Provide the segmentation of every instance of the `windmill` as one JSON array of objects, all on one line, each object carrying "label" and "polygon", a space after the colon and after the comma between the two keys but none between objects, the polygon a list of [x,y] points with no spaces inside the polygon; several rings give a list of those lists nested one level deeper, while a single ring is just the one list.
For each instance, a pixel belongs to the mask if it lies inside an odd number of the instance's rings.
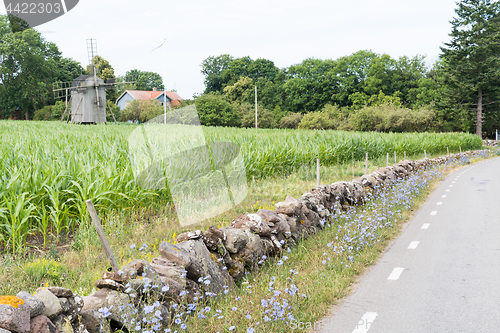
[{"label": "windmill", "polygon": [[115,83],[114,79],[105,81],[97,76],[97,70],[95,62],[95,57],[97,54],[97,44],[95,39],[87,39],[87,51],[92,72],[93,71],[92,75],[82,75],[71,82],[55,82],[53,90],[55,98],[65,98],[66,104],[66,108],[61,118],[62,122],[67,116],[67,122],[85,124],[90,124],[107,123],[106,116],[108,115],[107,108],[115,123],[117,122],[109,104],[106,99],[106,90],[114,85],[120,84],[135,83],[133,82],[127,82]]}]

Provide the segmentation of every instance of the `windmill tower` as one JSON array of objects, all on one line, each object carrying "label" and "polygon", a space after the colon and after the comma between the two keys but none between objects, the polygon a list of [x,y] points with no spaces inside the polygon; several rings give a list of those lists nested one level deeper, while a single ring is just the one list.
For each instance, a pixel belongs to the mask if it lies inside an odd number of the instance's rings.
[{"label": "windmill tower", "polygon": [[[55,98],[65,98],[66,102],[66,109],[61,118],[62,122],[67,116],[67,122],[85,124],[90,124],[107,123],[106,117],[108,114],[107,109],[116,123],[115,117],[106,99],[106,89],[116,84],[113,79],[106,82],[97,76],[97,70],[95,60],[97,53],[97,44],[95,39],[87,39],[87,50],[91,71],[91,75],[82,75],[71,82],[58,82],[54,84],[54,90]],[[134,83],[132,82],[122,82],[118,84]],[[71,110],[68,111],[69,105]],[[68,95],[70,98],[68,103]]]}]

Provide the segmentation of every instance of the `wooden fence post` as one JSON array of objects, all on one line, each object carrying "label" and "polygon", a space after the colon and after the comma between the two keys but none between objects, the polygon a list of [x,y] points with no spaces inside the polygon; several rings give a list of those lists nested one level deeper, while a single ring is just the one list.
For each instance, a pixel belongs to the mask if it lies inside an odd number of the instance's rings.
[{"label": "wooden fence post", "polygon": [[317,185],[319,188],[320,184],[320,160],[321,159],[317,158]]},{"label": "wooden fence post", "polygon": [[109,260],[112,268],[116,273],[119,269],[118,265],[115,259],[112,251],[106,237],[94,206],[91,199],[85,201],[87,207],[92,219],[94,226],[96,229],[102,245]]},{"label": "wooden fence post", "polygon": [[368,173],[368,153],[366,153],[365,168],[365,175],[369,174]]}]

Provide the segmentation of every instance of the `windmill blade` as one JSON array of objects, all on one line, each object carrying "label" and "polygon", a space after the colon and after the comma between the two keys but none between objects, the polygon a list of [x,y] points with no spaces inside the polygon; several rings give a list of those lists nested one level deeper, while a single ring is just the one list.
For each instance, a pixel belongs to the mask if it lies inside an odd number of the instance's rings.
[{"label": "windmill blade", "polygon": [[54,94],[54,98],[56,99],[60,98],[64,98],[68,96],[68,92],[72,89],[72,83],[74,82],[55,82],[51,85],[53,85],[53,89],[52,90]]}]

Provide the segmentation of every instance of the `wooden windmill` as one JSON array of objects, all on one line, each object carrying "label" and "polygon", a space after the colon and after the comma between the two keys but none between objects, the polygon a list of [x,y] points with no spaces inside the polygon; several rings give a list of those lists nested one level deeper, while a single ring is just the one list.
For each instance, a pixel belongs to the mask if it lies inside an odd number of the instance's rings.
[{"label": "wooden windmill", "polygon": [[87,51],[92,72],[93,71],[92,75],[81,75],[72,82],[58,82],[54,83],[54,90],[55,98],[65,98],[66,102],[66,108],[61,118],[61,122],[67,117],[67,122],[85,124],[90,124],[107,123],[106,116],[111,115],[116,123],[115,117],[109,104],[106,99],[106,90],[112,86],[118,84],[134,83],[128,82],[115,83],[113,79],[106,82],[97,76],[97,70],[95,62],[95,57],[97,54],[97,44],[95,39],[87,39]]}]

